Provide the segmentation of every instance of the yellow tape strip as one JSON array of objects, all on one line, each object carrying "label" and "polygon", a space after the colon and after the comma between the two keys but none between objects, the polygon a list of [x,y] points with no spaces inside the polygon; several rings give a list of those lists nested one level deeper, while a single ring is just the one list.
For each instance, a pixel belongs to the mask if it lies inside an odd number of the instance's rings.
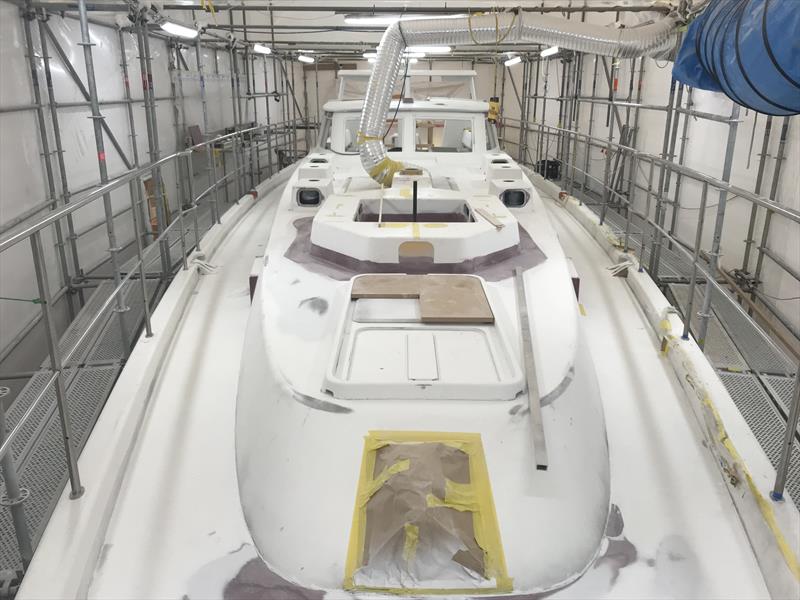
[{"label": "yellow tape strip", "polygon": [[357,134],[357,144],[360,144],[364,142],[373,141],[383,141],[383,136],[372,136],[363,134],[360,130]]},{"label": "yellow tape strip", "polygon": [[419,539],[419,530],[418,526],[411,523],[406,523],[404,526],[404,539],[403,558],[408,565],[413,562],[416,556],[417,547]]},{"label": "yellow tape strip", "polygon": [[[727,451],[728,457],[721,453],[719,458],[732,463],[732,467],[727,465],[722,468],[735,477],[745,480],[763,518],[766,523],[791,574],[800,582],[800,562],[785,537],[778,523],[772,506],[769,500],[764,497],[753,479],[744,461],[728,435],[721,416],[706,390],[699,386],[692,375],[693,371],[685,361],[683,365],[687,372],[686,381],[694,390],[697,398],[707,410],[708,415],[713,422],[714,431],[710,432],[715,438],[717,442]],[[680,342],[672,335],[666,337],[669,346],[676,345]]]},{"label": "yellow tape strip", "polygon": [[379,162],[369,171],[369,175],[374,179],[380,179],[379,183],[387,186],[391,185],[394,174],[404,168],[403,163],[395,161],[388,157],[386,157]]}]

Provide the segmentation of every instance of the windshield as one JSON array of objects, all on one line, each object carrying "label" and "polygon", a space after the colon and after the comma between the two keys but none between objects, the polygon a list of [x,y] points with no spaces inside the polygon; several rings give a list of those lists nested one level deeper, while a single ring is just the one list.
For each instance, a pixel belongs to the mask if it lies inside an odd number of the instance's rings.
[{"label": "windshield", "polygon": [[447,118],[441,119],[418,118],[415,123],[416,139],[416,152],[471,152],[473,144],[472,119]]},{"label": "windshield", "polygon": [[[386,128],[384,130],[385,135],[384,142],[388,152],[398,151],[402,150],[402,131],[400,128],[401,119],[387,119],[385,123]],[[352,118],[345,121],[345,152],[358,152],[359,140],[358,141],[359,122],[360,118]]]}]

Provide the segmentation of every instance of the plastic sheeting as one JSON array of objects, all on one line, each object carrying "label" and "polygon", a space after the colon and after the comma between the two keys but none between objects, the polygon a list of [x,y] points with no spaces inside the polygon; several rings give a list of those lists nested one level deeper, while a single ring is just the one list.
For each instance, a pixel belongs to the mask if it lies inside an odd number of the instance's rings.
[{"label": "plastic sheeting", "polygon": [[371,432],[366,439],[346,567],[344,588],[399,593],[494,592],[511,590],[511,580],[507,574],[484,456],[479,434],[422,432]]},{"label": "plastic sheeting", "polygon": [[684,84],[701,89],[722,92],[738,104],[769,115],[784,116],[800,113],[800,4],[795,0],[711,0],[710,4],[700,16],[691,23],[675,63],[673,77]]}]

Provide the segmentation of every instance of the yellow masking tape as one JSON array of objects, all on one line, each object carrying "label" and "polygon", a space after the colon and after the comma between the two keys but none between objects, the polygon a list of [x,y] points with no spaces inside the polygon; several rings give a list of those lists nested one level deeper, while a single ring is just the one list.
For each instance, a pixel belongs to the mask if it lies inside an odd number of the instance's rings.
[{"label": "yellow masking tape", "polygon": [[406,523],[404,526],[404,538],[403,559],[408,563],[413,562],[416,556],[416,552],[419,539],[419,527],[410,523]]},{"label": "yellow masking tape", "polygon": [[[492,588],[468,589],[370,588],[368,591],[415,595],[438,594],[475,594],[513,591],[513,580],[508,575],[482,444],[480,434],[418,431],[371,431],[365,438],[360,477],[345,568],[344,589],[358,589],[354,582],[354,575],[363,563],[366,519],[366,506],[359,501],[367,494],[373,494],[395,473],[409,468],[403,464],[409,459],[399,461],[387,468],[373,480],[376,451],[386,445],[409,443],[439,443],[459,449],[469,456],[470,481],[467,485],[446,480],[445,497],[442,501],[431,494],[426,499],[429,506],[444,506],[473,513],[473,528],[476,541],[484,553],[485,577],[494,578],[496,585]],[[404,559],[416,552],[419,532],[410,531],[407,523],[404,527]]]}]

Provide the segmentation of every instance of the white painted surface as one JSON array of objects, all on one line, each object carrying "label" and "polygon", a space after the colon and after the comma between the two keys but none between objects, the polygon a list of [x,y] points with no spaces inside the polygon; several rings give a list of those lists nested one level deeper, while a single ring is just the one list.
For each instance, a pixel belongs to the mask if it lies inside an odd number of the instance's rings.
[{"label": "white painted surface", "polygon": [[212,274],[201,277],[153,390],[152,400],[109,527],[88,597],[107,598],[181,597],[187,590],[187,581],[206,563],[250,541],[238,502],[233,456],[233,416],[243,328],[249,311],[248,276],[251,259],[263,251],[280,188],[255,204],[211,261],[219,268]]},{"label": "white painted surface", "polygon": [[[638,559],[615,574],[614,560],[603,560],[572,586],[555,595],[566,598],[767,598],[767,593],[737,517],[706,450],[700,445],[691,414],[683,409],[678,383],[660,355],[647,323],[623,281],[610,277],[605,268],[610,262],[586,232],[563,211],[551,210],[560,239],[582,277],[583,321],[603,392],[611,459],[612,502],[620,507],[625,523],[623,534],[636,548]],[[233,454],[234,392],[239,351],[232,340],[243,336],[247,310],[246,279],[249,263],[247,248],[256,253],[266,225],[253,226],[261,216],[255,209],[242,223],[214,261],[220,268],[219,273],[205,278],[190,305],[167,362],[171,377],[159,383],[156,398],[114,517],[89,596],[96,598],[110,598],[221,597],[224,586],[254,554],[247,535],[232,473]],[[302,407],[297,417],[307,419],[320,411]],[[301,542],[309,540],[309,531],[287,532]],[[501,521],[503,536],[516,525]],[[345,538],[350,522],[338,524]],[[490,461],[490,476],[497,467]]]}]

